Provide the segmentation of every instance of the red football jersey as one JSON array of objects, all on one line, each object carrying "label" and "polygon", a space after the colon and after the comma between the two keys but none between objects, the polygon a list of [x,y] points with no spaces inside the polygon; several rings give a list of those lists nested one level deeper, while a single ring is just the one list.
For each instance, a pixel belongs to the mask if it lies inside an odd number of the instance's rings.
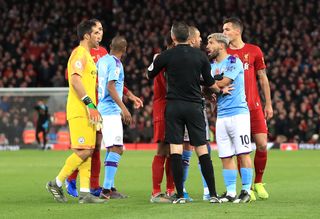
[{"label": "red football jersey", "polygon": [[154,79],[154,85],[153,104],[153,120],[155,121],[164,120],[164,114],[166,103],[166,80],[164,74],[165,70],[163,69]]},{"label": "red football jersey", "polygon": [[262,107],[257,84],[256,73],[259,70],[266,68],[263,54],[261,50],[258,46],[251,44],[246,43],[243,48],[239,49],[232,49],[228,48],[227,50],[228,54],[234,55],[240,59],[243,63],[245,79],[245,89],[246,99],[248,103],[249,110],[254,110]]},{"label": "red football jersey", "polygon": [[[92,48],[90,51],[90,53],[95,63],[97,63],[100,58],[109,53],[107,51],[104,47],[100,46],[97,48]],[[96,95],[97,105],[98,103],[98,89],[96,89]],[[98,87],[98,76],[96,79],[97,85]]]},{"label": "red football jersey", "polygon": [[92,48],[90,51],[90,53],[95,63],[97,63],[98,60],[105,55],[109,53],[107,51],[104,47],[100,46],[97,48]]}]

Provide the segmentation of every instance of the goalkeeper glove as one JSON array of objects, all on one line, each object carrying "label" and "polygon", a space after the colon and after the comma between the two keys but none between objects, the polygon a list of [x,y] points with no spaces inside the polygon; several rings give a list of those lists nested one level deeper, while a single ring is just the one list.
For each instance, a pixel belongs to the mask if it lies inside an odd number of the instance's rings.
[{"label": "goalkeeper glove", "polygon": [[86,96],[82,98],[83,103],[85,104],[87,109],[89,120],[90,123],[95,125],[102,120],[100,114],[97,109],[95,105],[92,101],[90,97],[86,95]]}]

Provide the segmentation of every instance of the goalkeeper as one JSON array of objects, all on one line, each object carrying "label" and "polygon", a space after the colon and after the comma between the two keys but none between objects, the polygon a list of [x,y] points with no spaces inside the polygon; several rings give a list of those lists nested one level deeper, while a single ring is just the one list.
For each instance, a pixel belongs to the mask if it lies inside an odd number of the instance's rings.
[{"label": "goalkeeper", "polygon": [[101,122],[101,117],[95,106],[96,100],[95,94],[97,71],[94,61],[90,54],[90,49],[98,46],[101,39],[101,34],[99,34],[99,28],[94,21],[89,20],[85,20],[78,25],[77,30],[77,34],[80,41],[80,45],[74,49],[69,59],[68,64],[69,91],[67,103],[67,117],[69,125],[71,140],[71,145],[73,152],[66,160],[65,164],[58,175],[55,179],[47,183],[46,187],[49,192],[53,195],[54,199],[60,202],[66,202],[67,200],[63,193],[62,184],[66,179],[74,170],[78,169],[80,176],[80,188],[79,203],[100,203],[105,202],[90,193],[91,156],[95,147],[96,139],[96,128]]}]

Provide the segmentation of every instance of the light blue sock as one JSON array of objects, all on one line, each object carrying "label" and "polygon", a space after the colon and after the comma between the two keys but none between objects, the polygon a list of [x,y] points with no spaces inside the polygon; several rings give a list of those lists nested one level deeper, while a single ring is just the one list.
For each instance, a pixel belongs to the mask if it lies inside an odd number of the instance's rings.
[{"label": "light blue sock", "polygon": [[110,152],[108,150],[106,151],[105,160],[106,160]]},{"label": "light blue sock", "polygon": [[113,185],[115,176],[120,158],[122,156],[114,152],[109,152],[107,157],[106,157],[104,165],[105,165],[105,176],[103,186],[104,189],[111,189],[112,185]]},{"label": "light blue sock", "polygon": [[240,168],[241,177],[242,181],[242,190],[246,190],[250,195],[250,191],[252,183],[253,173],[253,169],[251,168]]},{"label": "light blue sock", "polygon": [[[107,149],[105,157],[105,161],[106,161],[108,156],[110,152],[108,149]],[[114,184],[114,182],[111,183]],[[106,167],[105,166],[105,168],[106,168]],[[113,185],[112,186],[113,188]]]},{"label": "light blue sock", "polygon": [[185,181],[187,180],[189,169],[190,160],[192,155],[192,151],[184,150],[182,155],[183,167],[183,188],[185,188]]},{"label": "light blue sock", "polygon": [[230,195],[235,196],[236,194],[236,184],[237,174],[237,170],[223,169],[223,176],[225,185],[227,189],[227,193]]}]

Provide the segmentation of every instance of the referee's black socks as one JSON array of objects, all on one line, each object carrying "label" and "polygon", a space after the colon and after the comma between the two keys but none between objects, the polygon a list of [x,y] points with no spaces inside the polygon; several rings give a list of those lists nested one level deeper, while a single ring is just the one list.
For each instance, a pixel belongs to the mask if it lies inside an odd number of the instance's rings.
[{"label": "referee's black socks", "polygon": [[204,178],[206,181],[209,191],[211,197],[215,196],[216,197],[217,195],[215,186],[215,182],[214,171],[211,159],[209,154],[205,154],[200,156],[199,157],[199,161],[201,166],[201,170]]},{"label": "referee's black socks", "polygon": [[180,154],[170,154],[171,163],[171,167],[173,175],[173,177],[177,192],[177,198],[181,198],[184,197],[183,192],[183,168],[182,163],[183,165],[182,159],[182,155]]}]

